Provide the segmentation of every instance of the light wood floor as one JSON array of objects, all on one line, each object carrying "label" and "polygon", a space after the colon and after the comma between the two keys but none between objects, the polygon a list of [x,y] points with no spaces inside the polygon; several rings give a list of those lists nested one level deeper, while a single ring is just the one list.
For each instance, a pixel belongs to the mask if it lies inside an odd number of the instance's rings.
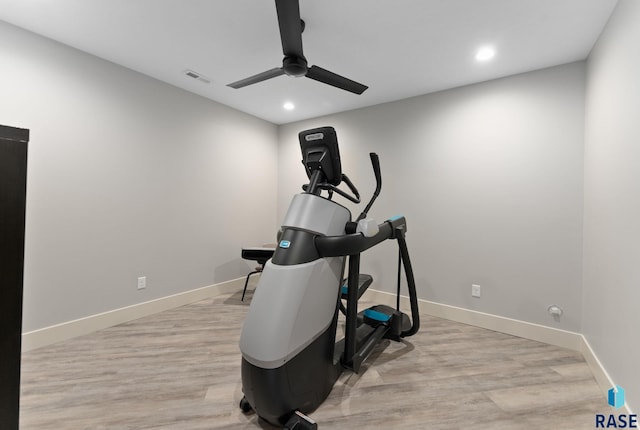
[{"label": "light wood floor", "polygon": [[[74,429],[272,429],[253,414],[245,415],[238,408],[241,393],[239,339],[242,322],[251,299],[250,292],[242,304],[239,292],[199,302],[23,354],[22,368],[21,430]],[[344,373],[326,401],[312,415],[321,429],[340,428],[491,429],[594,429],[596,413],[611,413],[604,397],[580,354],[573,351],[424,315],[421,332],[402,343],[382,342],[365,364],[360,374]]]}]

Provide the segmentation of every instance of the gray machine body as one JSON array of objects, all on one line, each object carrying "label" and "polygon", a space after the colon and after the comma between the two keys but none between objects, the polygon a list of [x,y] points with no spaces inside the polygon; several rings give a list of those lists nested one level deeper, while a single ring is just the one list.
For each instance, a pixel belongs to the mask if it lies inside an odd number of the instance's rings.
[{"label": "gray machine body", "polygon": [[[344,267],[344,257],[319,258],[302,264],[280,265],[268,261],[262,273],[243,326],[240,341],[240,348],[244,359],[253,365],[266,369],[274,369],[282,366],[320,336],[331,324],[335,313]],[[283,222],[283,227],[304,230],[318,235],[329,236],[345,234],[345,226],[351,219],[351,214],[348,209],[330,200],[311,194],[299,194],[294,197]]]}]

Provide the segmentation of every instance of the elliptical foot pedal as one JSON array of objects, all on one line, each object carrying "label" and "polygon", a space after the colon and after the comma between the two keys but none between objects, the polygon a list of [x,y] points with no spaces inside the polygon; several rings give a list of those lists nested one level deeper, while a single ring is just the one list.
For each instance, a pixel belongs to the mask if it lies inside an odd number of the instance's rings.
[{"label": "elliptical foot pedal", "polygon": [[309,417],[305,415],[298,411],[295,411],[291,416],[284,426],[285,429],[290,430],[317,430],[318,426],[316,422]]},{"label": "elliptical foot pedal", "polygon": [[364,322],[373,327],[375,327],[381,324],[388,325],[393,316],[393,309],[389,310],[385,307],[378,305],[367,309],[363,312]]},{"label": "elliptical foot pedal", "polygon": [[363,322],[373,327],[384,325],[389,327],[389,331],[385,333],[385,337],[397,341],[401,341],[402,333],[410,329],[411,325],[411,321],[407,315],[386,305],[375,305],[363,312]]},{"label": "elliptical foot pedal", "polygon": [[[368,274],[359,274],[358,285],[358,299],[362,297],[362,296],[373,282],[372,276]],[[347,279],[343,279],[341,290],[341,295],[342,299],[347,299],[348,290]]]}]

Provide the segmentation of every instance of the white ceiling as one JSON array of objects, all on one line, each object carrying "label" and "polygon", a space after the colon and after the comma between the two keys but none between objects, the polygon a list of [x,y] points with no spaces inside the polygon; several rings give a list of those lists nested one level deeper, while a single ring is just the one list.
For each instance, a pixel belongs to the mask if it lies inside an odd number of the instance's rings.
[{"label": "white ceiling", "polygon": [[[275,2],[266,0],[0,0],[0,19],[150,76],[277,124],[373,105],[514,74],[586,59],[618,0],[300,0],[301,17],[307,22],[303,37],[304,53],[310,65],[317,65],[369,86],[368,90],[360,96],[305,78],[282,76],[240,89],[228,88],[226,84],[281,65],[282,56]],[[478,63],[474,58],[476,49],[487,44],[495,46],[498,55],[490,62]],[[186,77],[183,73],[188,68],[210,78],[209,84]],[[289,112],[282,108],[285,101],[293,102],[297,108]]]}]

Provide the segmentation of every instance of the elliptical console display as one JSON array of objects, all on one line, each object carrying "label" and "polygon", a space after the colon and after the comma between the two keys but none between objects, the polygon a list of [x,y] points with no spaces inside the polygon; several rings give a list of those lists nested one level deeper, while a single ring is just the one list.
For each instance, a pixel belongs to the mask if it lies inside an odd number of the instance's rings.
[{"label": "elliptical console display", "polygon": [[[370,154],[377,185],[373,196],[361,214],[353,221],[349,210],[332,199],[335,193],[355,203],[360,203],[359,191],[342,171],[336,133],[331,126],[299,132],[303,163],[310,182],[302,187],[304,192],[294,196],[283,221],[277,247],[273,257],[264,267],[243,327],[240,341],[243,397],[239,405],[245,413],[253,410],[265,421],[291,429],[317,428],[317,424],[305,415],[313,411],[325,400],[342,371],[348,369],[357,373],[362,363],[381,339],[386,338],[398,341],[417,332],[419,328],[419,317],[415,283],[405,239],[406,221],[402,216],[393,217],[378,225],[366,215],[381,190],[380,161],[375,153]],[[373,281],[371,276],[359,273],[360,254],[388,238],[397,240],[407,282],[411,307],[411,317],[399,310],[385,305],[377,305],[358,313],[358,300]],[[345,314],[345,338],[336,343],[336,330],[340,312]],[[340,183],[345,183],[349,191],[339,188]],[[345,284],[345,266],[349,267]]]}]

